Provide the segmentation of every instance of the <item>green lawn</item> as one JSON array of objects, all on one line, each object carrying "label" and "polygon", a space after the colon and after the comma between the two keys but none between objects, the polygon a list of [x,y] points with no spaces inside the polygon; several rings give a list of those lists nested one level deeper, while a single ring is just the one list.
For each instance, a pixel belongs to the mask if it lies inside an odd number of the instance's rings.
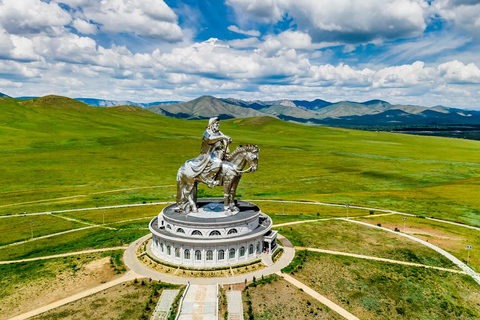
[{"label": "green lawn", "polygon": [[305,262],[294,271],[294,277],[361,319],[478,319],[480,315],[480,289],[477,283],[469,276],[442,271],[417,267],[399,265],[348,257],[309,252]]},{"label": "green lawn", "polygon": [[0,245],[3,245],[24,240],[31,239],[32,233],[32,227],[31,222],[33,222],[33,236],[37,237],[63,231],[87,226],[84,224],[49,215],[35,215],[33,216],[18,216],[0,219],[0,241]]},{"label": "green lawn", "polygon": [[[470,254],[469,265],[480,271],[480,231],[437,221],[428,220],[423,218],[407,217],[406,224],[406,232],[431,243],[449,252],[465,263],[467,259],[467,245],[473,245]],[[392,229],[398,228],[403,231],[403,216],[399,215],[388,216],[361,218],[361,221],[368,222],[376,225],[379,223],[384,227]]]},{"label": "green lawn", "polygon": [[145,221],[115,224],[113,226],[119,230],[113,230],[97,227],[54,236],[47,238],[28,242],[21,244],[0,249],[0,260],[11,260],[45,256],[82,250],[121,246],[128,244],[141,237],[149,233],[148,226],[148,218]]},{"label": "green lawn", "polygon": [[[163,117],[134,107],[95,108],[62,97],[46,97],[34,100],[20,101],[4,98],[0,99],[0,152],[3,160],[0,164],[0,214],[32,212],[174,199],[176,170],[187,160],[197,156],[206,121],[188,121]],[[233,138],[232,151],[238,144],[255,143],[261,147],[258,172],[243,175],[238,191],[239,198],[249,199],[262,198],[323,201],[328,202],[358,204],[406,211],[412,213],[480,225],[480,142],[466,140],[359,131],[336,128],[302,126],[269,118],[222,120],[221,131]],[[202,185],[199,191],[200,196],[221,196],[222,192],[219,188],[211,190]],[[146,187],[155,188],[126,190],[109,193],[104,191]]]},{"label": "green lawn", "polygon": [[166,205],[153,205],[151,206],[128,207],[124,208],[104,209],[93,210],[79,211],[64,213],[60,214],[63,216],[69,217],[90,223],[102,224],[104,220],[106,224],[110,223],[132,219],[144,218],[149,217],[153,217],[159,214]]},{"label": "green lawn", "polygon": [[449,260],[435,251],[416,242],[394,234],[389,233],[385,231],[344,221],[336,220],[329,220],[325,221],[313,222],[275,228],[290,241],[296,246],[310,247],[336,251],[366,255],[397,260],[424,264],[434,266],[454,268],[454,264]]}]

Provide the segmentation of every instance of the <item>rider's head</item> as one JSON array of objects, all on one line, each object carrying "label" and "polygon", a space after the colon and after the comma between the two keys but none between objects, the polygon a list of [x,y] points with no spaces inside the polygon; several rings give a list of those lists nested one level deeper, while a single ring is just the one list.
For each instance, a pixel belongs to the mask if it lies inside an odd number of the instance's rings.
[{"label": "rider's head", "polygon": [[207,127],[207,129],[209,129],[215,132],[217,132],[219,129],[219,119],[218,117],[214,117],[209,119],[209,123]]}]

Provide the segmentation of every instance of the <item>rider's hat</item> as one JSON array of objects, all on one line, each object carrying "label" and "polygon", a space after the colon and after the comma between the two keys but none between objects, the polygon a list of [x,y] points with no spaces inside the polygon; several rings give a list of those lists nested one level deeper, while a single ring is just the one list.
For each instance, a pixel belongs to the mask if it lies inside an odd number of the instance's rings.
[{"label": "rider's hat", "polygon": [[217,117],[213,117],[209,119],[209,123],[208,126],[210,126],[214,123],[219,121],[219,118]]}]

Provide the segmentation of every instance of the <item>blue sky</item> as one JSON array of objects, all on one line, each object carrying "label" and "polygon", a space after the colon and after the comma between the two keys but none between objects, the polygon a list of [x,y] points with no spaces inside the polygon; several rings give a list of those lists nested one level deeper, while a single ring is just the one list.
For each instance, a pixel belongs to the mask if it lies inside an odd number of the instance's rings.
[{"label": "blue sky", "polygon": [[203,95],[211,95],[251,100],[262,99],[322,99],[332,101],[381,99],[396,103],[480,109],[480,0],[441,0],[433,1],[411,0],[210,0],[103,0],[0,0],[0,92],[13,96],[40,96],[48,94],[144,102],[172,100],[188,100]]}]

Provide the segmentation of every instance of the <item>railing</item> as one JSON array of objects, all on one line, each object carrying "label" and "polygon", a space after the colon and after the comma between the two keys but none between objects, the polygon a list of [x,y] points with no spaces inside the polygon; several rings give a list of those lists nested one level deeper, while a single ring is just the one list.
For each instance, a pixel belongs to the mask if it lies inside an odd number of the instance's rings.
[{"label": "railing", "polygon": [[178,319],[180,315],[183,303],[184,298],[190,286],[190,282],[189,281],[183,293],[179,303],[179,306],[177,314],[175,318],[175,320],[179,320]]}]

